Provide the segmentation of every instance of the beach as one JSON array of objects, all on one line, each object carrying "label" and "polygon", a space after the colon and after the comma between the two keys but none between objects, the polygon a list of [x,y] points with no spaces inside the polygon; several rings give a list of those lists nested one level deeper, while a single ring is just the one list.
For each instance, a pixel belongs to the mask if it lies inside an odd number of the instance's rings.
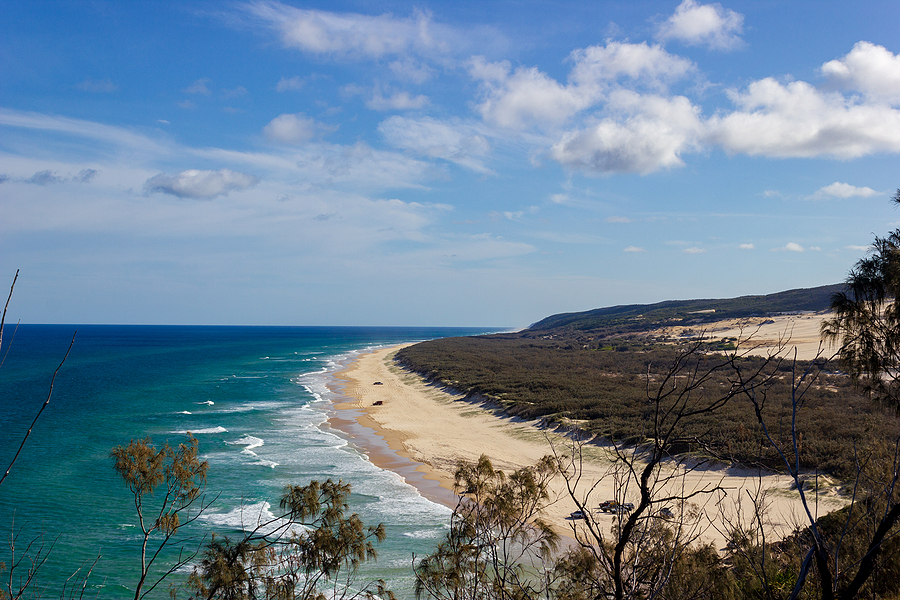
[{"label": "beach", "polygon": [[[485,454],[497,468],[509,471],[533,464],[549,453],[573,455],[573,441],[565,433],[542,426],[539,422],[506,417],[488,404],[466,400],[462,395],[430,383],[393,363],[393,357],[403,344],[365,352],[334,376],[344,401],[336,403],[332,425],[350,435],[375,465],[398,472],[427,497],[454,507],[457,497],[453,492],[453,473],[459,460],[474,461]],[[690,468],[677,464],[663,465],[662,475],[673,476],[663,489],[666,495],[696,494],[691,501],[700,516],[688,522],[696,539],[724,549],[730,522],[740,518],[746,521],[753,512],[752,497],[765,490],[767,533],[784,536],[806,520],[798,492],[791,489],[791,480],[783,475],[719,465]],[[632,482],[629,489],[617,476],[607,448],[589,444],[580,447],[583,461],[574,495],[592,509],[604,501],[625,495],[625,500],[637,503],[637,486]],[[564,478],[558,474],[553,480],[545,516],[560,535],[573,537],[573,528],[582,526],[569,515],[577,508]],[[811,509],[820,516],[845,504],[833,489],[824,489]],[[597,511],[597,520],[612,525],[614,517]],[[808,492],[809,501],[814,504],[816,496]]]}]

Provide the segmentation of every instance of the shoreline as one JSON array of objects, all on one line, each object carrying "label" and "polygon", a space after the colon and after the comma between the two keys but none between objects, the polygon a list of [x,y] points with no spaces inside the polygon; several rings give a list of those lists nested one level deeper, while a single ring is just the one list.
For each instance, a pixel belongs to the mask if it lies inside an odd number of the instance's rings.
[{"label": "shoreline", "polygon": [[[571,449],[572,439],[556,431],[539,427],[537,422],[502,416],[485,406],[462,400],[463,395],[451,393],[392,363],[394,354],[407,343],[359,354],[333,375],[332,389],[339,397],[328,423],[351,438],[376,466],[396,472],[427,498],[453,509],[459,498],[452,492],[454,468],[458,460],[475,461],[484,453],[496,467],[508,472],[534,463],[553,450]],[[702,493],[698,507],[703,515],[693,525],[698,540],[722,550],[726,542],[727,521],[753,510],[748,496],[757,490],[766,490],[771,533],[784,536],[805,519],[799,497],[787,476],[727,466],[685,470],[683,465],[669,464],[662,467],[676,474],[675,483],[680,490],[696,491],[721,488],[716,494]],[[584,460],[576,496],[587,506],[597,506],[600,502],[624,495],[633,502],[626,488],[618,486],[606,448],[590,444],[583,446]],[[557,475],[551,483],[549,506],[544,514],[558,534],[571,538],[578,523],[568,516],[577,508],[564,479]],[[818,497],[818,512],[823,513],[843,506],[843,500]],[[598,513],[596,521],[612,525],[613,517]]]},{"label": "shoreline", "polygon": [[[328,421],[330,426],[348,436],[364,451],[369,461],[378,467],[395,472],[428,499],[452,509],[456,506],[458,497],[454,494],[452,480],[442,476],[427,465],[416,461],[404,449],[399,435],[395,432],[386,430],[364,409],[359,398],[354,399],[347,389],[359,383],[351,374],[358,369],[358,362],[363,356],[377,352],[381,349],[361,353],[332,375],[332,380],[327,386],[343,400],[334,403],[334,410]],[[405,343],[387,347],[394,352],[413,343]]]}]

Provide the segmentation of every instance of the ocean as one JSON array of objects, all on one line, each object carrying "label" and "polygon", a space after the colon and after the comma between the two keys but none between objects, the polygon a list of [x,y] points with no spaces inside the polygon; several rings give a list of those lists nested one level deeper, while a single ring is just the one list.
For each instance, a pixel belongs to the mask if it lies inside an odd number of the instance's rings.
[{"label": "ocean", "polygon": [[[400,599],[413,598],[412,559],[429,553],[447,530],[450,510],[423,497],[396,474],[372,465],[354,441],[328,424],[336,394],[328,386],[334,372],[365,349],[409,341],[485,333],[497,330],[450,328],[116,326],[20,325],[17,331],[7,323],[0,356],[0,473],[6,470],[28,428],[46,398],[52,376],[76,330],[75,343],[56,380],[51,400],[0,490],[0,561],[6,564],[0,584],[8,584],[9,566],[24,558],[13,572],[14,586],[35,558],[44,558],[30,588],[44,596],[77,597],[82,591],[79,576],[90,570],[83,598],[118,599],[132,598],[139,570],[140,537],[132,495],[112,467],[111,448],[149,437],[155,445],[182,443],[188,430],[198,439],[201,458],[209,462],[207,498],[215,500],[201,518],[182,530],[194,550],[204,535],[238,535],[242,524],[275,512],[284,486],[331,478],[352,484],[350,507],[367,524],[384,523],[388,540],[378,545],[378,561],[364,564],[357,581],[384,579]],[[169,585],[183,583],[190,569],[182,569],[151,593],[150,598],[169,598]],[[159,565],[166,567],[175,556],[169,551]]]}]

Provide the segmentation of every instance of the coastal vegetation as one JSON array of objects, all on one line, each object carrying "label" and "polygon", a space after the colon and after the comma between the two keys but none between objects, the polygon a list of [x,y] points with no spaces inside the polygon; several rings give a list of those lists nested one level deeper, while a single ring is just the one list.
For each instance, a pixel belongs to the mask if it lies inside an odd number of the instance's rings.
[{"label": "coastal vegetation", "polygon": [[[786,439],[790,425],[790,375],[794,369],[814,369],[818,379],[806,392],[807,411],[798,427],[803,439],[802,467],[844,478],[853,475],[855,454],[868,440],[881,439],[897,430],[900,421],[864,395],[837,362],[774,360],[744,354],[741,347],[729,350],[720,342],[698,340],[675,344],[652,343],[632,335],[598,340],[589,348],[562,334],[537,339],[528,331],[518,334],[432,340],[401,349],[397,362],[437,383],[465,393],[471,402],[492,402],[503,414],[528,419],[541,419],[549,425],[575,427],[600,439],[635,445],[643,443],[647,436],[648,388],[663,379],[676,357],[695,344],[698,348],[688,358],[690,369],[702,369],[717,363],[729,352],[744,371],[763,369],[770,401],[761,410],[775,439]],[[780,458],[756,425],[753,404],[738,397],[713,414],[700,415],[680,424],[669,449],[674,454],[700,454],[730,462],[779,468]],[[695,390],[700,397],[731,389],[731,370],[715,368],[702,389]]]},{"label": "coastal vegetation", "polygon": [[[469,401],[490,403],[505,415],[544,419],[544,423],[568,427],[576,441],[568,451],[551,450],[578,510],[572,529],[578,544],[555,564],[547,598],[817,598],[821,599],[900,598],[900,429],[896,414],[900,405],[900,229],[874,242],[871,255],[859,261],[842,286],[830,290],[831,317],[822,326],[823,337],[838,349],[832,362],[820,351],[813,361],[802,362],[787,353],[787,337],[764,357],[752,358],[752,335],[713,343],[701,333],[689,340],[660,339],[651,330],[708,309],[686,306],[627,307],[547,318],[523,332],[486,338],[426,342],[397,353],[398,362],[435,382],[465,393]],[[717,493],[716,486],[672,493],[659,484],[682,476],[660,468],[664,460],[672,460],[688,471],[705,460],[763,465],[781,470],[791,478],[806,515],[789,537],[773,540],[767,530],[766,490],[750,491],[754,510],[727,518],[729,544],[721,553],[697,542],[695,496]],[[581,451],[587,442],[607,448],[617,485],[636,489],[639,499],[617,515],[609,531],[587,505],[592,483],[581,481]],[[819,475],[831,474],[841,482],[847,506],[828,515],[818,515]],[[483,598],[519,598],[518,588]],[[803,290],[780,295],[780,301],[803,299]],[[623,507],[624,493],[614,501]]]}]

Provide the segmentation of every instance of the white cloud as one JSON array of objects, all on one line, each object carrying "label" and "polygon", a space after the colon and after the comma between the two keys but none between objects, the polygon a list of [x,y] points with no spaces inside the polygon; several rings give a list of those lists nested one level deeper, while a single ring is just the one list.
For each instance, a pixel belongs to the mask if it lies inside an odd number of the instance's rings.
[{"label": "white cloud", "polygon": [[149,192],[160,192],[170,194],[182,198],[209,199],[222,195],[226,195],[232,191],[241,191],[256,185],[260,179],[251,175],[226,169],[215,170],[192,170],[185,171],[173,176],[161,173],[148,179],[145,184],[145,189]]},{"label": "white cloud", "polygon": [[865,41],[859,41],[850,52],[842,58],[826,62],[820,69],[821,73],[833,84],[849,90],[859,91],[872,101],[895,104],[900,102],[900,56],[895,55],[885,48]]},{"label": "white cloud", "polygon": [[392,55],[403,56],[411,52],[430,53],[441,53],[449,50],[456,36],[445,27],[433,23],[429,15],[418,11],[408,18],[398,18],[388,14],[375,16],[352,13],[338,13],[312,9],[302,9],[271,1],[258,1],[244,5],[244,9],[265,25],[278,31],[282,44],[306,52],[341,56],[379,58]]},{"label": "white cloud", "polygon": [[183,90],[186,93],[193,94],[208,95],[211,93],[208,87],[209,82],[210,84],[210,79],[206,78],[202,78],[196,80],[189,86]]},{"label": "white cloud", "polygon": [[312,139],[317,133],[317,125],[314,120],[306,117],[301,113],[295,114],[283,114],[276,117],[262,129],[267,138],[279,142],[293,144],[302,144]]},{"label": "white cloud", "polygon": [[685,97],[642,96],[625,90],[613,93],[609,106],[618,109],[619,118],[605,118],[589,128],[566,133],[551,149],[551,156],[563,165],[595,174],[624,173],[647,174],[661,169],[682,165],[681,154],[695,146],[702,127],[697,108]]},{"label": "white cloud", "polygon": [[645,43],[637,44],[611,42],[604,46],[594,46],[571,52],[569,59],[574,64],[566,84],[560,83],[535,67],[519,67],[513,71],[509,61],[491,63],[480,57],[475,57],[469,61],[469,75],[481,82],[482,99],[477,108],[485,121],[509,129],[523,129],[531,127],[554,127],[562,124],[578,113],[607,100],[609,94],[619,88],[622,79],[634,86],[644,86],[657,91],[664,89],[667,83],[681,78],[695,69],[689,60],[669,54],[659,46],[650,46]]},{"label": "white cloud", "polygon": [[740,38],[744,16],[734,11],[723,8],[719,3],[702,5],[693,0],[685,0],[676,8],[675,13],[659,26],[656,35],[657,39],[666,40],[677,40],[689,45],[703,45],[714,49],[731,50],[742,46],[745,42]]},{"label": "white cloud", "polygon": [[460,123],[444,122],[429,118],[412,119],[394,115],[382,122],[378,128],[388,143],[395,147],[415,152],[426,156],[448,160],[475,171],[483,173],[492,173],[483,163],[483,157],[487,155],[490,149],[488,141],[473,128]]},{"label": "white cloud", "polygon": [[642,247],[632,246],[628,246],[622,250],[624,251],[622,252],[635,253],[639,253],[646,252],[646,250]]},{"label": "white cloud", "polygon": [[857,252],[868,252],[872,250],[872,245],[866,245],[864,246],[860,245],[849,245],[844,248]]},{"label": "white cloud", "polygon": [[817,190],[811,198],[822,198],[826,197],[837,198],[868,197],[880,195],[880,193],[868,187],[858,187],[846,183],[836,182]]},{"label": "white cloud", "polygon": [[667,84],[681,79],[696,70],[695,65],[688,59],[668,53],[659,45],[649,45],[645,43],[631,43],[610,41],[604,46],[593,46],[573,51],[568,59],[575,64],[568,78],[576,85],[583,87],[596,86],[604,82],[611,82],[626,79],[632,83],[646,86],[652,89],[662,89]]},{"label": "white cloud", "polygon": [[395,92],[386,98],[382,95],[380,91],[375,91],[370,99],[366,102],[366,106],[371,109],[380,111],[420,109],[429,104],[429,99],[423,95],[412,96],[406,91]]},{"label": "white cloud", "polygon": [[708,252],[706,251],[708,250],[702,248],[696,247],[690,247],[682,250],[683,253],[690,254],[700,254]]},{"label": "white cloud", "polygon": [[111,93],[118,90],[118,85],[114,84],[109,78],[101,80],[95,80],[87,78],[76,86],[79,89],[83,91],[95,93]]},{"label": "white cloud", "polygon": [[751,83],[744,92],[731,91],[730,96],[739,109],[725,116],[716,116],[709,120],[706,141],[719,145],[728,152],[775,157],[806,157],[829,156],[840,158],[854,158],[878,152],[900,152],[900,112],[884,105],[860,104],[835,93],[824,93],[805,82],[780,83],[771,77]]},{"label": "white cloud", "polygon": [[804,247],[797,243],[793,242],[788,242],[785,246],[773,249],[773,251],[779,251],[800,252],[804,252]]},{"label": "white cloud", "polygon": [[748,250],[752,250],[755,248],[754,244],[750,243],[743,243],[745,244],[740,244],[739,247],[741,249]]},{"label": "white cloud", "polygon": [[632,221],[629,217],[615,216],[611,216],[604,219],[608,223],[631,223]]},{"label": "white cloud", "polygon": [[529,68],[521,67],[510,73],[510,65],[507,60],[500,63],[487,63],[478,56],[470,64],[470,74],[482,82],[483,101],[477,107],[485,121],[510,129],[524,129],[535,125],[542,126],[561,124],[580,111],[594,103],[596,99],[577,87],[562,85],[534,67]]},{"label": "white cloud", "polygon": [[276,92],[282,92],[294,90],[299,90],[303,87],[304,83],[303,79],[298,76],[288,78],[282,77],[276,85]]}]

